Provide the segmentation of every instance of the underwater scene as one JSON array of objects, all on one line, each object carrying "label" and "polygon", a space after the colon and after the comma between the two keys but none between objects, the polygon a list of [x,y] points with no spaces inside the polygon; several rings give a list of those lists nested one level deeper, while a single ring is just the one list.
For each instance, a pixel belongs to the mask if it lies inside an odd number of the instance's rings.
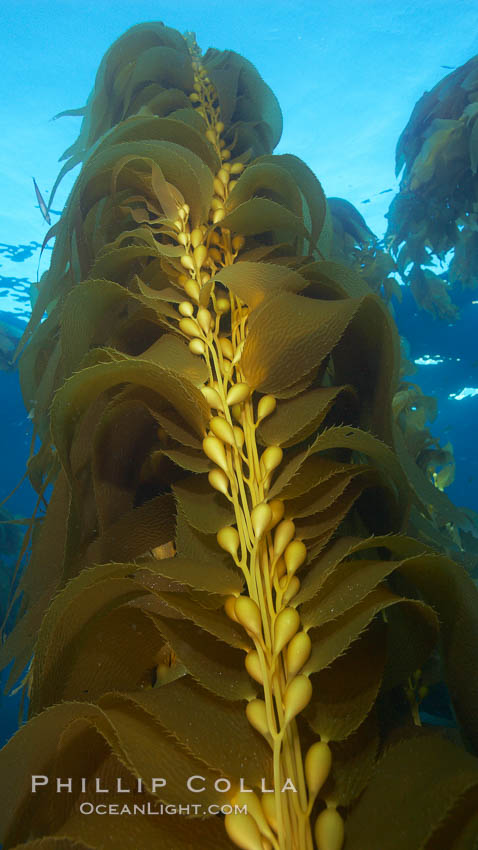
[{"label": "underwater scene", "polygon": [[0,372],[2,457],[0,499],[0,850],[478,850],[478,7],[472,2],[366,0],[192,3],[6,0],[0,12],[3,54],[0,240]]}]

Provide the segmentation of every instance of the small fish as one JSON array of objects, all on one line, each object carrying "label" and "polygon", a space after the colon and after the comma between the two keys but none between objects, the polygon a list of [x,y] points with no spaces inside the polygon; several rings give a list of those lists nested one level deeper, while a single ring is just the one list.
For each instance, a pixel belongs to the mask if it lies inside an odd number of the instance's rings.
[{"label": "small fish", "polygon": [[444,69],[447,69],[452,70],[456,69],[456,66],[443,65],[439,66]]},{"label": "small fish", "polygon": [[388,188],[384,190],[379,191],[381,192],[376,193],[369,198],[366,199],[361,202],[362,204],[369,203],[371,202],[371,198],[377,197],[381,195],[394,191],[393,190],[392,188]]},{"label": "small fish", "polygon": [[11,371],[14,367],[14,355],[21,337],[22,332],[19,327],[11,323],[0,320],[0,371]]},{"label": "small fish", "polygon": [[51,220],[47,207],[36,182],[34,177],[32,177],[34,185],[36,195],[41,212],[43,217],[50,226]]}]

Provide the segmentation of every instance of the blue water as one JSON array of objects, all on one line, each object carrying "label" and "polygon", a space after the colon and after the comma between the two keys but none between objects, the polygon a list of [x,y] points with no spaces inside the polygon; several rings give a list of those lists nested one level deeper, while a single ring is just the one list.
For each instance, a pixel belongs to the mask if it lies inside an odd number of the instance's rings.
[{"label": "blue water", "polygon": [[[284,115],[284,135],[276,152],[292,152],[304,159],[320,178],[327,195],[344,197],[356,205],[378,237],[386,230],[385,214],[393,193],[379,194],[398,185],[394,174],[394,147],[417,99],[447,73],[442,66],[458,66],[478,52],[478,9],[475,2],[434,0],[396,3],[389,0],[348,0],[301,2],[243,2],[239,5],[221,2],[168,4],[155,2],[56,2],[4,0],[0,13],[2,40],[2,77],[0,157],[0,317],[18,329],[24,327],[30,312],[29,288],[36,278],[40,247],[47,229],[34,197],[32,175],[47,199],[58,170],[58,158],[77,136],[79,119],[49,120],[61,110],[83,105],[90,91],[99,62],[112,41],[136,22],[159,19],[181,30],[195,30],[202,50],[210,45],[237,50],[253,62],[279,99]],[[478,388],[478,352],[476,343],[478,289],[456,293],[462,316],[453,326],[434,320],[416,306],[408,290],[395,308],[398,327],[411,343],[411,360],[426,360],[412,380],[438,399],[438,417],[431,430],[444,443],[452,441],[457,465],[456,480],[446,492],[455,503],[478,510],[478,461],[475,436],[478,417],[478,395],[456,400],[465,388]],[[0,501],[21,479],[29,450],[31,429],[21,397],[16,371],[0,371],[2,465]],[[29,516],[34,504],[32,490],[24,483],[5,506],[17,518]],[[7,738],[16,726],[17,698],[4,699],[0,738]],[[60,211],[77,172],[72,173],[59,190],[53,207]],[[41,269],[49,263],[50,250],[43,254]]]}]

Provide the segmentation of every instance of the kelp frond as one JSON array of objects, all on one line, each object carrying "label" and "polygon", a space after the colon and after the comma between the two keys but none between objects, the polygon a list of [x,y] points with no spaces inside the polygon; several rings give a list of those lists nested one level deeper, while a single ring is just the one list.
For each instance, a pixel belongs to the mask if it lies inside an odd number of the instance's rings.
[{"label": "kelp frond", "polygon": [[[410,285],[417,304],[437,317],[450,322],[458,317],[458,309],[451,299],[455,283],[470,287],[475,286],[478,272],[477,197],[478,135],[478,57],[475,56],[441,80],[430,92],[425,92],[415,106],[398,142],[396,152],[396,172],[401,175],[400,190],[393,200],[388,213],[389,224],[387,238],[402,276]],[[437,260],[442,263],[443,271],[438,275],[429,268],[437,266]],[[443,267],[449,260],[450,251],[454,254],[448,268]]]}]

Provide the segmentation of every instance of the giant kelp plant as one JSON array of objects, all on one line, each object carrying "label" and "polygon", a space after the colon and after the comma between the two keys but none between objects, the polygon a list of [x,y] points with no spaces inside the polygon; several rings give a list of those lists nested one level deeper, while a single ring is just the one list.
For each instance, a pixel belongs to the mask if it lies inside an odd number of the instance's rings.
[{"label": "giant kelp plant", "polygon": [[[81,161],[83,165],[61,219],[51,232],[57,238],[50,268],[42,280],[21,362],[22,387],[42,446],[28,465],[37,492],[55,482],[47,513],[34,530],[31,559],[16,592],[17,620],[1,650],[13,683],[29,663],[30,720],[5,747],[1,760],[3,799],[1,822],[4,848],[38,850],[240,848],[244,850],[472,850],[478,833],[478,696],[475,676],[478,640],[478,593],[464,568],[403,531],[420,501],[403,470],[392,406],[399,370],[398,334],[383,303],[358,273],[332,260],[331,214],[320,185],[308,167],[293,155],[272,155],[281,132],[281,114],[275,97],[251,64],[231,51],[200,53],[193,39],[157,23],[134,27],[111,47],[101,65],[79,137],[63,170]],[[420,674],[431,659],[448,685],[457,719],[453,740],[420,725]],[[104,804],[103,787],[116,811],[146,807],[145,814],[122,818],[82,812],[84,802]],[[199,796],[186,788],[190,776],[202,787],[195,812],[154,815],[161,804],[197,804]],[[71,779],[71,793],[55,793],[54,776]],[[53,778],[31,794],[31,774]]]},{"label": "giant kelp plant", "polygon": [[[388,215],[389,220],[388,239],[402,275],[410,284],[417,303],[435,316],[450,321],[457,317],[457,309],[450,296],[450,283],[470,287],[476,286],[478,267],[478,59],[476,56],[448,75],[418,101],[398,142],[396,152],[396,172],[402,174],[399,192],[392,202]],[[436,261],[449,261],[449,251],[453,254],[449,268],[444,277],[436,274]]]}]

